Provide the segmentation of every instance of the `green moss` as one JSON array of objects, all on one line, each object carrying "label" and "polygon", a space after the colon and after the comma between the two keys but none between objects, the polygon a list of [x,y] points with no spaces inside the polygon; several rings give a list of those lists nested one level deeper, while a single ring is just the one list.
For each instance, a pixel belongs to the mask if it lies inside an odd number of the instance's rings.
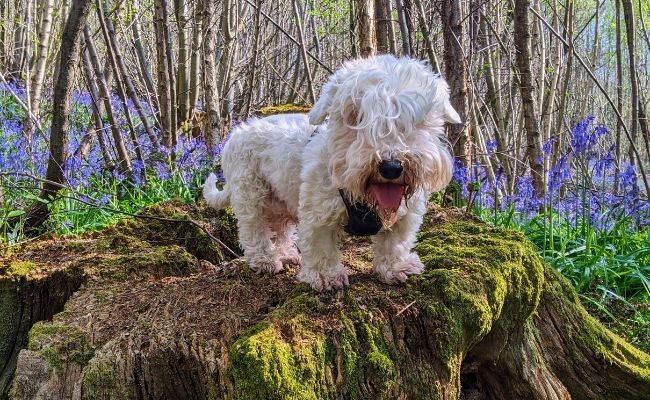
[{"label": "green moss", "polygon": [[125,400],[134,398],[133,393],[133,388],[127,387],[123,387],[117,384],[115,373],[115,369],[112,363],[105,361],[93,362],[84,369],[84,373],[82,381],[82,391],[85,398],[91,400]]},{"label": "green moss", "polygon": [[83,331],[78,327],[74,326],[62,325],[45,322],[39,322],[33,325],[28,335],[28,349],[35,351],[55,370],[60,370],[65,363],[74,363],[83,366],[87,364],[94,354],[94,350],[87,340]]},{"label": "green moss", "polygon": [[222,211],[218,212],[208,208],[199,208],[176,202],[157,203],[144,210],[141,214],[154,218],[146,218],[122,220],[115,226],[104,231],[110,236],[123,235],[135,237],[153,246],[176,245],[184,247],[186,251],[199,259],[205,259],[217,265],[228,258],[219,244],[215,241],[200,228],[189,221],[194,219],[201,220],[216,220],[216,229],[212,234],[216,236],[230,248],[236,251],[240,250],[237,239],[236,221],[232,211]]},{"label": "green moss", "polygon": [[256,112],[259,115],[264,116],[268,116],[277,114],[292,113],[308,113],[311,109],[311,105],[290,103],[288,104],[280,104],[282,105],[264,107]]},{"label": "green moss", "polygon": [[447,367],[448,372],[455,370],[459,361],[456,356],[465,353],[481,340],[497,325],[508,331],[522,325],[531,317],[539,302],[544,280],[543,273],[544,267],[534,248],[525,237],[517,232],[495,228],[468,218],[425,227],[420,235],[416,250],[427,268],[424,274],[410,278],[409,297],[423,304],[421,310],[430,320],[439,322],[446,332],[436,337],[434,352]]},{"label": "green moss", "polygon": [[284,339],[273,325],[267,322],[263,322],[247,332],[232,345],[230,353],[233,368],[231,370],[235,383],[236,397],[244,399],[320,399],[326,397],[326,387],[322,386],[323,378],[323,370],[322,365],[325,353],[324,337],[320,335],[314,335],[308,338],[295,337],[290,342]]},{"label": "green moss", "polygon": [[344,328],[340,335],[340,355],[343,359],[342,364],[345,374],[344,392],[348,398],[358,399],[362,398],[385,399],[394,398],[394,389],[396,388],[398,375],[396,366],[393,360],[396,356],[396,352],[391,350],[385,341],[380,331],[379,326],[386,321],[376,320],[371,324],[368,320],[368,314],[356,309],[349,317],[344,315],[341,316]]},{"label": "green moss", "polygon": [[29,261],[17,260],[12,260],[6,270],[6,274],[14,280],[17,280],[28,275],[32,271],[39,267],[33,262]]},{"label": "green moss", "polygon": [[544,300],[554,305],[554,309],[564,313],[561,317],[568,321],[564,327],[569,336],[576,337],[578,342],[583,343],[598,356],[607,363],[616,365],[641,380],[650,384],[650,355],[639,350],[602,326],[598,321],[588,314],[580,304],[579,300],[569,282],[558,272],[551,268],[546,268],[546,284],[544,288]]},{"label": "green moss", "polygon": [[173,245],[171,246],[164,246],[143,248],[137,251],[125,254],[115,253],[92,253],[79,258],[74,264],[84,269],[89,274],[107,279],[122,281],[135,276],[152,276],[158,278],[169,276],[178,276],[187,275],[196,271],[197,267],[196,259],[183,248]]}]

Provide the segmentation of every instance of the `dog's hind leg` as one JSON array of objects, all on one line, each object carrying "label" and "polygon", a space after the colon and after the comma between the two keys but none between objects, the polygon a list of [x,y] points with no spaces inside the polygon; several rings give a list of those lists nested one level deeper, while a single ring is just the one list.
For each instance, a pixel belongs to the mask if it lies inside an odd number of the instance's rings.
[{"label": "dog's hind leg", "polygon": [[272,229],[275,231],[276,235],[274,242],[276,253],[281,261],[284,263],[295,265],[299,265],[301,258],[295,243],[296,237],[296,231],[295,224],[289,221],[283,221],[278,224],[273,224]]},{"label": "dog's hind leg", "polygon": [[422,221],[422,216],[424,209],[420,210],[409,210],[406,215],[401,218],[393,225],[389,231],[383,231],[373,237],[373,270],[383,282],[392,284],[393,283],[404,282],[410,275],[421,274],[424,270],[424,266],[421,262],[417,254],[410,252],[416,241],[416,233]]},{"label": "dog's hind leg", "polygon": [[284,268],[276,252],[272,239],[273,233],[270,225],[267,204],[269,197],[269,192],[263,181],[246,182],[245,187],[231,188],[232,206],[234,212],[237,217],[237,224],[240,244],[244,250],[244,255],[251,269],[256,272],[274,274],[279,272]]}]

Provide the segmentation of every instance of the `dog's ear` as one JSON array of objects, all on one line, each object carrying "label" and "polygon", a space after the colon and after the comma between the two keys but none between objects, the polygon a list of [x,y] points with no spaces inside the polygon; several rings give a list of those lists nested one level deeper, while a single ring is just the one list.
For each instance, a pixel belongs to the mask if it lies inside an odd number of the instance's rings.
[{"label": "dog's ear", "polygon": [[461,118],[457,112],[453,107],[449,101],[448,100],[444,102],[443,111],[443,117],[446,122],[454,124],[459,124],[463,122]]},{"label": "dog's ear", "polygon": [[335,83],[331,80],[323,86],[323,87],[319,98],[314,105],[308,115],[310,124],[315,125],[322,124],[329,115],[331,103],[333,97],[337,89]]},{"label": "dog's ear", "polygon": [[450,99],[450,89],[448,84],[441,76],[437,76],[433,84],[433,96],[435,104],[435,111],[441,114],[439,114],[445,122],[456,124],[462,123],[463,121],[460,116],[451,104]]}]

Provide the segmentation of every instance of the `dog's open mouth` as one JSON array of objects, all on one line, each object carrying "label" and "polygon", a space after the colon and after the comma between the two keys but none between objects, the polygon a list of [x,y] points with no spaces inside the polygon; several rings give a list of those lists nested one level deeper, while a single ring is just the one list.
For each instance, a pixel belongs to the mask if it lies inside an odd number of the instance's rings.
[{"label": "dog's open mouth", "polygon": [[370,187],[379,207],[386,209],[397,209],[399,206],[406,190],[406,185],[387,182],[389,183],[371,183]]}]

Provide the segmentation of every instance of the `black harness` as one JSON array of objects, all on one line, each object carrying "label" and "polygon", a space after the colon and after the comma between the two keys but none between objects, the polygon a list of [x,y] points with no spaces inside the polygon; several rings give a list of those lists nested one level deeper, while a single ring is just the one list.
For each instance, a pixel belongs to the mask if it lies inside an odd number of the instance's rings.
[{"label": "black harness", "polygon": [[371,236],[377,234],[382,227],[382,223],[377,213],[370,209],[366,204],[358,202],[352,204],[347,196],[342,189],[338,189],[346,208],[348,216],[348,221],[344,228],[348,234],[362,236]]}]

